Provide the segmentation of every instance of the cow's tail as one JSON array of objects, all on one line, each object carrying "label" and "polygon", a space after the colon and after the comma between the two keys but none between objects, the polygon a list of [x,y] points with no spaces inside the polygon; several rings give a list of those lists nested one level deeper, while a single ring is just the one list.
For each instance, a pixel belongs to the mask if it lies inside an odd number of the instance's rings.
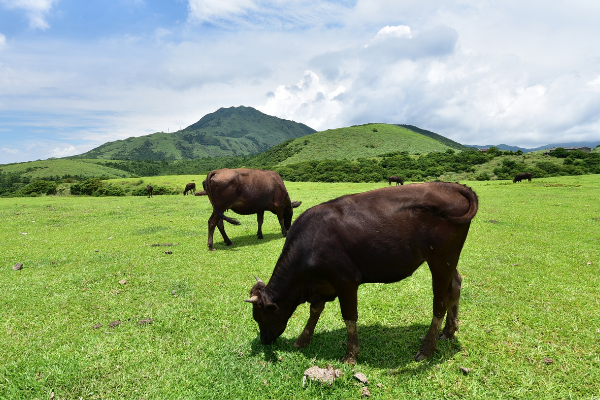
[{"label": "cow's tail", "polygon": [[465,215],[458,217],[450,216],[446,216],[446,218],[457,224],[466,224],[470,222],[475,216],[478,210],[478,198],[475,192],[470,188],[466,186],[462,185],[456,185],[456,190],[464,197],[469,201],[469,209]]},{"label": "cow's tail", "polygon": [[206,180],[203,182],[203,186],[216,213],[217,213],[218,217],[234,225],[240,225],[239,221],[233,218],[228,217],[215,206],[212,195],[211,190],[211,186],[210,182],[216,171],[211,171],[207,176]]}]

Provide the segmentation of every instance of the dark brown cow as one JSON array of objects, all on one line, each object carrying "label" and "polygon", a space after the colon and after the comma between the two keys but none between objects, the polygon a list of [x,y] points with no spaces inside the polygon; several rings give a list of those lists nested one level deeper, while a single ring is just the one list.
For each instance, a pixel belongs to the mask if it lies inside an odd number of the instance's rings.
[{"label": "dark brown cow", "polygon": [[257,235],[258,239],[263,239],[262,228],[264,216],[264,211],[270,211],[278,216],[283,236],[285,236],[290,227],[294,208],[299,206],[302,202],[291,202],[283,181],[279,174],[275,171],[248,169],[230,169],[224,168],[209,173],[203,185],[213,206],[213,212],[208,222],[209,227],[208,234],[208,244],[209,250],[216,250],[213,246],[213,236],[215,227],[217,226],[227,246],[233,244],[225,232],[223,220],[236,225],[241,224],[235,219],[227,217],[223,213],[229,209],[238,214],[244,215],[257,214],[258,228]]},{"label": "dark brown cow", "polygon": [[[433,318],[428,332],[415,358],[417,361],[430,357],[437,346],[438,336],[443,339],[451,339],[458,328],[458,309],[462,278],[457,270],[458,260],[470,227],[470,223],[478,208],[478,198],[470,188],[456,183],[430,182],[393,188],[389,187],[358,194],[344,196],[313,207],[301,214],[292,225],[268,285],[258,279],[246,301],[253,303],[253,317],[258,322],[261,342],[267,345],[273,343],[284,331],[288,321],[299,304],[310,302],[310,316],[305,328],[294,344],[301,349],[311,342],[314,330],[325,303],[338,297],[348,336],[346,353],[342,361],[354,364],[359,354],[357,330],[357,291],[360,284],[373,282],[389,283],[396,282],[412,275],[423,262],[427,262],[432,275],[433,297]],[[440,337],[440,328],[447,312],[446,324]]]},{"label": "dark brown cow", "polygon": [[513,183],[520,182],[525,179],[528,179],[530,183],[531,182],[532,176],[532,174],[528,172],[524,173],[520,173],[516,175],[513,181]]},{"label": "dark brown cow", "polygon": [[197,192],[196,191],[195,196],[202,196],[207,195],[207,194],[206,190],[202,190],[202,191]]},{"label": "dark brown cow", "polygon": [[148,185],[146,189],[147,191],[148,198],[153,197],[152,195],[153,191],[153,187],[149,185]]},{"label": "dark brown cow", "polygon": [[398,176],[390,176],[388,180],[389,185],[391,185],[392,182],[396,182],[396,186],[398,186],[398,184],[403,185],[404,182],[402,178]]},{"label": "dark brown cow", "polygon": [[196,193],[196,184],[192,182],[193,183],[190,183],[186,184],[186,186],[183,192],[184,197],[188,192]]}]

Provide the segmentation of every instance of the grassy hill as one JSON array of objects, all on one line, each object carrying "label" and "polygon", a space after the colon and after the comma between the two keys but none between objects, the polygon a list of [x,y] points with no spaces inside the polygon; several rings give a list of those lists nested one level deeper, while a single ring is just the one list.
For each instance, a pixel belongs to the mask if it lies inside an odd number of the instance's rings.
[{"label": "grassy hill", "polygon": [[386,124],[366,124],[358,126],[326,130],[307,136],[286,142],[253,157],[251,164],[276,165],[286,165],[309,161],[340,159],[352,160],[373,157],[392,152],[405,151],[412,154],[420,153],[443,152],[451,147],[437,140],[401,126]]},{"label": "grassy hill", "polygon": [[220,109],[213,113],[205,115],[202,119],[182,130],[172,133],[159,132],[144,136],[125,139],[106,143],[86,153],[73,157],[83,159],[147,160],[176,160],[253,154],[262,152],[284,141],[313,133],[315,130],[303,124],[267,115],[253,108],[241,106]]}]

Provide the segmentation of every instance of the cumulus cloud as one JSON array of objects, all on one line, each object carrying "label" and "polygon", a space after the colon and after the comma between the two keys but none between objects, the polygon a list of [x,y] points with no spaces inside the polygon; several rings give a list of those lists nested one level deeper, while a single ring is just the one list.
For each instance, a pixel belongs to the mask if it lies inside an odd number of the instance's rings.
[{"label": "cumulus cloud", "polygon": [[188,0],[188,6],[190,18],[194,20],[203,21],[209,21],[215,18],[224,18],[233,15],[243,13],[251,9],[257,8],[253,0]]},{"label": "cumulus cloud", "polygon": [[400,25],[398,26],[386,26],[380,29],[373,40],[376,41],[383,40],[388,37],[403,38],[412,38],[411,30],[409,26]]},{"label": "cumulus cloud", "polygon": [[78,152],[74,146],[68,146],[70,147],[60,148],[58,147],[54,149],[50,152],[50,157],[64,157],[72,155],[78,154]]},{"label": "cumulus cloud", "polygon": [[301,121],[311,127],[318,130],[331,125],[338,119],[342,109],[339,98],[345,91],[345,86],[330,87],[322,82],[314,71],[306,70],[302,79],[297,84],[288,86],[280,85],[274,91],[267,94],[268,99],[265,105],[257,107],[260,111],[270,115],[275,115],[281,118],[290,119]]},{"label": "cumulus cloud", "polygon": [[10,9],[19,9],[24,10],[29,21],[29,25],[31,29],[39,29],[44,30],[49,28],[50,26],[46,20],[46,17],[53,5],[53,4],[58,2],[58,0],[0,0],[1,3]]},{"label": "cumulus cloud", "polygon": [[6,43],[6,39],[5,34],[4,36],[1,32],[0,35],[0,50],[1,50],[5,47]]},{"label": "cumulus cloud", "polygon": [[10,154],[18,154],[19,152],[18,150],[9,148],[2,148],[2,151]]}]

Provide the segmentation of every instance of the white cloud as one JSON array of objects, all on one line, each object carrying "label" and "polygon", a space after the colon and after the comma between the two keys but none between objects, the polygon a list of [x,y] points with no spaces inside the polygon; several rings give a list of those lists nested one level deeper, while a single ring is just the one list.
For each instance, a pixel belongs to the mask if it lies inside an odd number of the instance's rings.
[{"label": "white cloud", "polygon": [[2,50],[6,45],[6,37],[1,32],[0,34],[0,50]]},{"label": "white cloud", "polygon": [[10,154],[18,154],[19,152],[18,150],[14,149],[6,148],[2,148],[2,151]]},{"label": "white cloud", "polygon": [[302,122],[315,129],[319,130],[332,125],[337,121],[342,111],[341,103],[336,99],[345,92],[345,86],[338,86],[331,89],[320,81],[319,77],[312,71],[306,70],[303,77],[296,85],[287,86],[281,85],[276,88],[275,91],[268,94],[269,97],[265,105],[256,107],[261,111],[267,114],[276,116],[286,119],[291,119]]},{"label": "white cloud", "polygon": [[10,9],[20,9],[24,10],[29,20],[29,26],[33,29],[40,29],[44,30],[50,27],[46,20],[46,16],[50,11],[54,3],[58,2],[60,0],[0,0],[0,2]]},{"label": "white cloud", "polygon": [[68,147],[62,148],[62,149],[57,147],[50,152],[50,157],[62,157],[79,154],[78,153],[78,152],[73,145]]},{"label": "white cloud", "polygon": [[386,26],[380,29],[373,40],[375,41],[384,39],[389,37],[400,38],[412,38],[411,30],[409,26],[401,25],[396,26]]},{"label": "white cloud", "polygon": [[190,19],[201,21],[209,21],[215,18],[224,18],[232,15],[245,13],[249,10],[257,8],[253,0],[188,0],[188,6]]}]

